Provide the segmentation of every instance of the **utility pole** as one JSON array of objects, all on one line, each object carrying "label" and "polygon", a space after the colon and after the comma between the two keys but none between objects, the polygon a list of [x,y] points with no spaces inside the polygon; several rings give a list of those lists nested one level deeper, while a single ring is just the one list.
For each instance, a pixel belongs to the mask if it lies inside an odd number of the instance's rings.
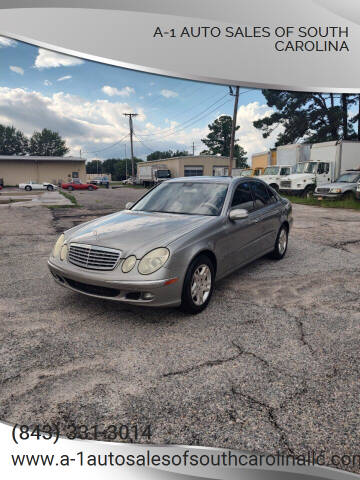
[{"label": "utility pole", "polygon": [[124,113],[124,116],[128,116],[129,118],[130,139],[131,153],[131,158],[132,174],[133,179],[135,176],[135,165],[134,161],[133,142],[133,122],[132,118],[138,115],[137,113]]},{"label": "utility pole", "polygon": [[231,139],[230,144],[230,151],[229,172],[229,176],[233,175],[232,174],[232,170],[234,154],[235,138],[236,129],[237,117],[238,104],[239,94],[239,86],[235,86],[235,96],[234,94],[231,86],[229,87],[230,91],[230,95],[231,95],[235,97],[234,102],[234,107],[232,123]]},{"label": "utility pole", "polygon": [[194,142],[193,140],[192,145],[193,156],[195,156],[195,147]]},{"label": "utility pole", "polygon": [[126,149],[126,144],[124,145],[125,155],[125,159],[126,175],[126,180],[128,177],[128,171],[127,164]]}]

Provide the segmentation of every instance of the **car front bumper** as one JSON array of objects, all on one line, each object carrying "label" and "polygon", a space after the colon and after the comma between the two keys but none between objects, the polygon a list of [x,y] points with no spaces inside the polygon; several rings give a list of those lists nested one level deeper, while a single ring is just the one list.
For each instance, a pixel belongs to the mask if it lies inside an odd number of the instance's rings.
[{"label": "car front bumper", "polygon": [[323,193],[314,192],[313,196],[316,198],[318,198],[335,199],[333,200],[341,198],[343,195],[343,193],[329,193],[321,194]]},{"label": "car front bumper", "polygon": [[70,268],[59,266],[48,259],[48,267],[54,279],[59,285],[79,293],[98,298],[126,303],[136,305],[156,307],[175,307],[181,305],[182,285],[182,276],[178,277],[177,281],[167,285],[166,282],[173,279],[149,280],[135,280],[130,281],[102,278],[97,275],[93,278],[90,271],[76,271]]}]

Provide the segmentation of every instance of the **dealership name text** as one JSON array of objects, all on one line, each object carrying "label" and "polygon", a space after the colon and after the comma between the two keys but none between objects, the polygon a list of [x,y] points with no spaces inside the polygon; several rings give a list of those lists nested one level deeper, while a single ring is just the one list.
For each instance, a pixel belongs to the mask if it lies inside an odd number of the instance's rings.
[{"label": "dealership name text", "polygon": [[158,26],[154,27],[153,38],[204,39],[216,39],[220,38],[243,39],[274,39],[274,50],[281,52],[349,52],[350,50],[348,41],[350,33],[348,26],[280,26],[273,27],[265,26],[212,26],[186,25],[175,28],[165,28]]}]

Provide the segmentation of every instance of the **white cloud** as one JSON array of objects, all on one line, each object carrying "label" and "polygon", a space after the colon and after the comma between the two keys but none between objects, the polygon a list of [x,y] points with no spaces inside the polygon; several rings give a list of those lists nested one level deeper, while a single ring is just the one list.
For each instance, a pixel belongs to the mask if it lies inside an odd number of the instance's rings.
[{"label": "white cloud", "polygon": [[0,48],[5,47],[15,47],[17,44],[18,43],[14,40],[6,37],[0,36]]},{"label": "white cloud", "polygon": [[49,86],[52,85],[52,82],[46,79],[45,79],[43,83],[45,86]]},{"label": "white cloud", "polygon": [[[34,130],[40,130],[45,127],[57,131],[64,137],[71,148],[73,154],[77,153],[79,146],[84,150],[91,151],[104,148],[116,142],[128,133],[128,120],[123,116],[123,112],[136,110],[139,114],[136,118],[136,129],[140,128],[146,117],[143,110],[135,105],[131,105],[126,102],[112,102],[100,99],[92,101],[78,96],[60,92],[49,95],[21,88],[12,89],[7,87],[0,87],[0,123],[14,125],[27,135],[31,135]],[[105,157],[113,154],[117,150],[109,150],[104,152]],[[123,145],[120,145],[117,151],[123,153]]]},{"label": "white cloud", "polygon": [[164,89],[160,91],[161,95],[165,97],[166,98],[173,98],[178,96],[178,93],[174,91],[165,89]]},{"label": "white cloud", "polygon": [[24,75],[24,69],[18,66],[14,66],[13,65],[9,66],[9,69],[15,73],[19,74],[20,75]]},{"label": "white cloud", "polygon": [[252,154],[264,151],[273,147],[276,141],[276,138],[280,130],[278,129],[265,139],[262,136],[261,131],[257,129],[253,126],[253,122],[258,119],[272,114],[273,110],[265,104],[261,105],[257,102],[253,102],[246,105],[243,105],[239,107],[237,118],[237,123],[240,127],[236,134],[236,138],[238,138],[240,145],[247,151],[249,162],[250,164]]},{"label": "white cloud", "polygon": [[124,87],[120,90],[115,87],[112,87],[107,85],[102,87],[102,91],[107,95],[111,97],[114,96],[123,96],[127,97],[131,94],[136,93],[135,92],[134,88],[127,86]]},{"label": "white cloud", "polygon": [[68,75],[61,77],[56,80],[59,82],[71,79],[72,77],[71,75]]},{"label": "white cloud", "polygon": [[34,66],[39,69],[46,68],[51,68],[65,66],[74,66],[82,64],[83,60],[78,58],[47,50],[39,48],[37,57],[36,57]]}]

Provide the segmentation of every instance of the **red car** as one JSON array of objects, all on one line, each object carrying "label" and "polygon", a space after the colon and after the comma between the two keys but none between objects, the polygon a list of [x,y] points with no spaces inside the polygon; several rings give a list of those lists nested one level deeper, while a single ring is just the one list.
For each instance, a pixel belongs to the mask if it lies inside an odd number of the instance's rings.
[{"label": "red car", "polygon": [[95,185],[87,183],[83,183],[79,181],[71,181],[73,182],[62,183],[61,186],[62,189],[73,190],[95,190],[99,188]]}]

